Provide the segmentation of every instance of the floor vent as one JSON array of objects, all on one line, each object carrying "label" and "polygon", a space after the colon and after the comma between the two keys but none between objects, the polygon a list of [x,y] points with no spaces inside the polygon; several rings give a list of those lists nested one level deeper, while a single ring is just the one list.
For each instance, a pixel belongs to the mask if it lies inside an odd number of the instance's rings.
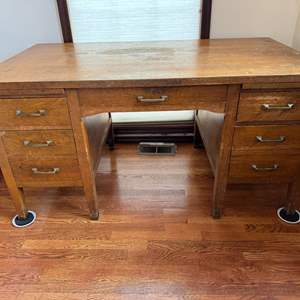
[{"label": "floor vent", "polygon": [[175,155],[176,153],[177,148],[175,144],[173,143],[164,143],[144,142],[140,142],[138,146],[138,150],[139,154],[146,155]]}]

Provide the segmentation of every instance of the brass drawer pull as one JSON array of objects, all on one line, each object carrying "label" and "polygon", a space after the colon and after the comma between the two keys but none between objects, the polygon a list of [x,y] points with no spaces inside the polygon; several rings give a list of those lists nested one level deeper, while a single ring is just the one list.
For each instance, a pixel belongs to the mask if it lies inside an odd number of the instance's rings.
[{"label": "brass drawer pull", "polygon": [[144,98],[144,96],[138,96],[137,99],[138,102],[147,103],[156,103],[165,102],[168,98],[168,96],[160,96],[160,98],[154,99],[156,98],[150,99]]},{"label": "brass drawer pull", "polygon": [[29,140],[24,140],[26,141],[23,141],[24,146],[29,147],[35,148],[39,148],[53,146],[55,145],[53,141],[51,140],[47,140],[46,142],[42,143],[35,143]]},{"label": "brass drawer pull", "polygon": [[290,103],[286,105],[278,105],[266,104],[262,104],[262,106],[261,106],[263,110],[267,111],[274,110],[290,110],[294,108],[295,108],[295,104]]},{"label": "brass drawer pull", "polygon": [[264,143],[273,142],[277,143],[281,143],[285,141],[286,139],[286,137],[284,136],[279,136],[279,137],[275,139],[265,138],[262,136],[256,136],[256,138],[259,142]]},{"label": "brass drawer pull", "polygon": [[60,168],[54,168],[50,169],[47,171],[41,171],[37,168],[32,168],[33,175],[34,174],[45,174],[52,175],[56,174],[60,172]]},{"label": "brass drawer pull", "polygon": [[35,112],[32,112],[28,113],[21,110],[16,110],[16,116],[21,117],[37,117],[46,116],[47,114],[47,110],[42,109]]},{"label": "brass drawer pull", "polygon": [[257,165],[253,164],[252,167],[253,170],[256,171],[274,171],[278,169],[279,167],[279,165],[275,164],[273,166],[269,167],[258,167]]}]

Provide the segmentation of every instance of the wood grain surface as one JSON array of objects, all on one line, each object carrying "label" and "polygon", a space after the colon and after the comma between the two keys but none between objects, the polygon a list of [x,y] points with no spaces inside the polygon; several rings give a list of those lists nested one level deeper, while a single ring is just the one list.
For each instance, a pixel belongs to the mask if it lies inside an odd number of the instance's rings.
[{"label": "wood grain surface", "polygon": [[[293,151],[291,150],[287,151],[265,150],[261,152],[257,151],[258,152],[243,151],[233,150],[231,156],[229,176],[229,181],[236,183],[263,183],[278,182],[276,183],[292,182],[299,178],[300,168],[299,155],[299,151]],[[255,170],[255,166],[260,170]]]},{"label": "wood grain surface", "polygon": [[[51,158],[47,157],[41,158],[38,157],[30,159],[24,159],[20,160],[16,159],[10,160],[10,162],[14,176],[19,187],[42,187],[75,186],[82,186],[82,181],[78,161],[76,155],[71,155],[68,157],[61,157],[57,158],[55,157]],[[32,169],[37,168],[37,171],[48,172],[54,169],[54,168],[58,168],[60,171],[55,174],[35,174]]]},{"label": "wood grain surface", "polygon": [[[224,121],[221,133],[220,134],[220,142],[219,146],[218,153],[215,164],[216,165],[214,187],[213,191],[212,210],[212,216],[215,218],[221,218],[221,211],[220,206],[224,200],[227,187],[229,168],[231,157],[231,152],[233,139],[234,129],[235,120],[238,107],[239,98],[240,94],[240,85],[231,85],[228,89],[227,101],[225,110]],[[218,128],[215,129],[218,131]]]},{"label": "wood grain surface", "polygon": [[300,82],[300,57],[298,52],[269,38],[257,38],[255,39],[229,39],[174,41],[146,42],[118,43],[64,44],[44,44],[37,45],[10,59],[0,65],[0,89],[14,88],[19,89],[64,88],[146,86],[165,86],[209,84],[224,84],[229,83],[238,84],[253,83]]},{"label": "wood grain surface", "polygon": [[300,125],[296,124],[292,124],[288,125],[276,125],[236,126],[234,130],[233,150],[248,151],[248,154],[257,151],[266,150],[266,153],[271,152],[273,155],[276,151],[283,150],[289,150],[293,153],[296,149],[300,154]]},{"label": "wood grain surface", "polygon": [[[22,158],[26,157],[35,158],[51,157],[64,156],[76,156],[76,151],[74,139],[72,130],[37,130],[29,131],[6,131],[3,136],[3,141],[8,157],[13,158]],[[49,143],[49,146],[45,146],[41,147],[37,145],[47,145],[47,141],[53,143]],[[24,144],[24,142],[30,142],[30,144]]]},{"label": "wood grain surface", "polygon": [[[66,129],[71,128],[71,124],[68,109],[65,98],[19,98],[17,99],[0,99],[0,128],[3,130],[14,130],[47,129]],[[38,116],[31,116],[31,114],[37,114],[40,110],[44,110],[46,115]],[[22,112],[22,115],[17,116],[17,111]]]},{"label": "wood grain surface", "polygon": [[99,215],[99,210],[97,206],[97,194],[95,182],[95,177],[94,162],[91,156],[91,145],[89,143],[88,129],[85,122],[81,116],[78,94],[76,90],[69,90],[67,93],[69,110],[71,119],[78,159],[82,182],[85,193],[85,198],[88,203],[90,212],[90,217],[93,218],[98,219]]},{"label": "wood grain surface", "polygon": [[[246,93],[241,93],[240,97],[238,114],[237,115],[237,121],[242,122],[252,121],[263,122],[270,121],[268,122],[289,121],[300,121],[300,91],[294,91],[292,92],[268,92]],[[275,109],[267,110],[262,107],[266,104],[268,105],[275,106],[284,107],[288,105],[293,105],[293,108],[289,110],[279,109]]]},{"label": "wood grain surface", "polygon": [[179,145],[177,155],[173,157],[153,157],[137,156],[136,145],[119,145],[114,151],[105,153],[98,170],[97,187],[101,195],[100,208],[103,213],[99,221],[90,221],[85,216],[86,203],[81,189],[67,188],[40,190],[25,190],[28,204],[38,215],[37,222],[30,227],[20,230],[11,227],[10,220],[15,213],[7,194],[0,194],[0,266],[0,299],[32,299],[136,300],[200,300],[299,299],[300,295],[300,233],[300,227],[283,224],[276,217],[275,210],[282,202],[286,194],[286,187],[282,185],[273,185],[254,186],[250,185],[229,186],[225,200],[224,217],[216,221],[210,217],[213,176],[204,151],[195,149],[190,145]]}]

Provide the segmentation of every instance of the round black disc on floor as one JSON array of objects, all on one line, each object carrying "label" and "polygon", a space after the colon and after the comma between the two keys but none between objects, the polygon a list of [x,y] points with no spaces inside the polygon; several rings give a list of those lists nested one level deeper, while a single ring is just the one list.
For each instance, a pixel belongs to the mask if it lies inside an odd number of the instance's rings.
[{"label": "round black disc on floor", "polygon": [[284,208],[286,207],[282,207],[278,209],[277,212],[278,217],[283,221],[290,224],[295,224],[300,223],[300,213],[296,209],[294,213],[290,213]]},{"label": "round black disc on floor", "polygon": [[30,225],[35,221],[36,217],[36,213],[32,211],[28,211],[26,219],[20,218],[17,214],[12,220],[13,227],[14,226],[18,228],[22,228],[26,227]]}]

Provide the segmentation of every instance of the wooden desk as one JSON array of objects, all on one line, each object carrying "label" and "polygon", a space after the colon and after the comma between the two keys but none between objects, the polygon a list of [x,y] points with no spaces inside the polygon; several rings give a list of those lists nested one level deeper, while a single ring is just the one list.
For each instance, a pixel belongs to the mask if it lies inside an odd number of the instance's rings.
[{"label": "wooden desk", "polygon": [[243,39],[94,44],[57,44],[37,45],[0,65],[0,164],[9,191],[20,219],[27,217],[27,210],[24,203],[23,187],[83,186],[88,204],[91,220],[99,217],[95,181],[95,171],[100,155],[98,151],[104,143],[111,122],[108,112],[177,110],[188,109],[198,110],[197,122],[215,175],[213,198],[213,217],[220,217],[220,204],[223,200],[228,182],[283,182],[289,185],[289,199],[293,195],[300,165],[300,54],[293,50],[268,38],[258,39]]}]

